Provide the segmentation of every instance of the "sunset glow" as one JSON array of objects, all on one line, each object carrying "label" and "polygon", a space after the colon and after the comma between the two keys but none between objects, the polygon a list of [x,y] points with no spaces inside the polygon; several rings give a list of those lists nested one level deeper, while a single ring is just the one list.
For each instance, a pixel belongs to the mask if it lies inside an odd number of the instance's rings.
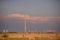
[{"label": "sunset glow", "polygon": [[[52,20],[50,19],[60,19],[60,17],[51,17],[45,16],[47,17],[39,16],[35,16],[25,15],[26,16],[26,20],[28,20],[38,22],[44,22]],[[3,17],[8,19],[11,18],[24,18],[24,15],[25,14],[20,14],[16,13],[18,14],[10,14]],[[58,20],[59,22],[60,20]],[[57,21],[57,20],[56,20],[56,21]]]}]

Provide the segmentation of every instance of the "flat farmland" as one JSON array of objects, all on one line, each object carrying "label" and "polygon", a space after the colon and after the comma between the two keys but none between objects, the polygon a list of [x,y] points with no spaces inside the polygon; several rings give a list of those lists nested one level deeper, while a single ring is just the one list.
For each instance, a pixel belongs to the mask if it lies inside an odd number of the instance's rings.
[{"label": "flat farmland", "polygon": [[60,33],[38,33],[30,32],[32,33],[28,32],[30,33],[6,33],[7,37],[3,37],[4,34],[5,36],[5,33],[1,33],[0,35],[0,39],[13,40],[60,40]]}]

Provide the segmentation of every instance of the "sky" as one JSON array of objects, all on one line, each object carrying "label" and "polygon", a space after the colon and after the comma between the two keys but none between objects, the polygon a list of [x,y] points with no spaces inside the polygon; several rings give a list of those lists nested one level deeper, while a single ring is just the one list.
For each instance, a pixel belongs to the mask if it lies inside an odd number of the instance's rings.
[{"label": "sky", "polygon": [[[55,31],[60,31],[59,27],[60,29],[60,0],[0,0],[0,12],[1,10],[0,14],[1,18],[0,16],[0,21],[3,21],[1,22],[0,23],[0,31],[5,28],[5,25],[7,25],[7,29],[10,31],[22,32],[21,31],[23,32],[24,30],[24,15],[26,15],[26,19],[27,23],[26,21],[27,25],[27,31],[31,30],[29,31],[33,30],[38,31],[46,31],[50,30]],[[3,24],[3,25],[2,26],[2,24]]]}]

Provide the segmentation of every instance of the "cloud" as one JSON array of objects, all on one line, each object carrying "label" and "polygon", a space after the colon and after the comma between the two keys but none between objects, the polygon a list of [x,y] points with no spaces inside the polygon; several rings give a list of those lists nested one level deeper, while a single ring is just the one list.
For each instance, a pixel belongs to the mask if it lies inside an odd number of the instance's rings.
[{"label": "cloud", "polygon": [[49,21],[53,19],[57,20],[58,18],[60,21],[60,17],[51,17],[45,16],[47,17],[39,16],[33,16],[21,14],[17,13],[16,14],[12,13],[14,14],[9,14],[3,17],[5,18],[9,18],[7,19],[12,18],[23,18],[23,20],[26,16],[26,20],[29,20],[33,22],[45,22]]}]

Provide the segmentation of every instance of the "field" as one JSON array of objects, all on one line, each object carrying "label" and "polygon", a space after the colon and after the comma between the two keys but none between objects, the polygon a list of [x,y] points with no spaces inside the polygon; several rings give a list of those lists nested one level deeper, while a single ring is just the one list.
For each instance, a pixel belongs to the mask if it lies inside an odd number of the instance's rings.
[{"label": "field", "polygon": [[0,40],[60,40],[60,33],[5,33],[7,34],[3,33],[0,33]]}]

